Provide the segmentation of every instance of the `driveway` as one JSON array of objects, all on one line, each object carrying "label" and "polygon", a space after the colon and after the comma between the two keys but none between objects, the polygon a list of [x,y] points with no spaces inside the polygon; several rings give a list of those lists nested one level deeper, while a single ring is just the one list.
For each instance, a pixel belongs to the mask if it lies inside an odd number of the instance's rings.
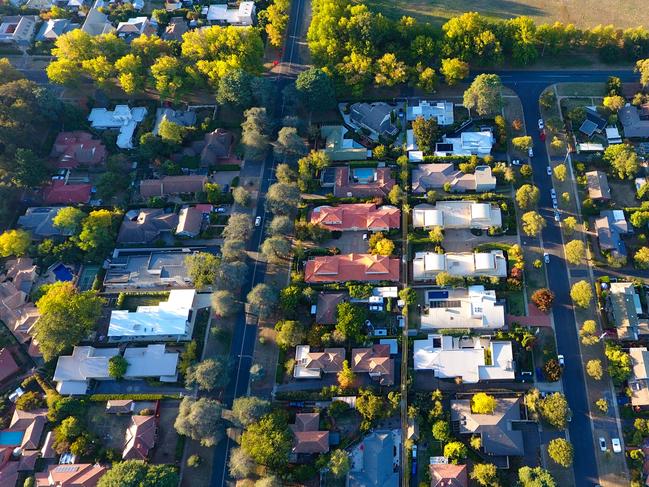
[{"label": "driveway", "polygon": [[495,237],[488,236],[487,231],[483,231],[483,234],[479,236],[473,235],[469,229],[449,229],[444,232],[445,237],[442,245],[447,252],[472,252],[476,246],[485,243],[494,243],[513,244],[518,243],[518,237],[506,235]]},{"label": "driveway", "polygon": [[326,241],[321,245],[324,247],[334,247],[339,248],[342,254],[355,253],[368,253],[368,241],[363,239],[363,234],[368,232],[343,232],[340,238]]}]

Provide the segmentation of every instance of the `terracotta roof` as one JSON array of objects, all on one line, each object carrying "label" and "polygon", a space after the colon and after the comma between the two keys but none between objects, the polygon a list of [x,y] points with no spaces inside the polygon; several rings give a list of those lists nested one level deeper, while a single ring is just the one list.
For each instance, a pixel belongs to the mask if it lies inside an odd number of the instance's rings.
[{"label": "terracotta roof", "polygon": [[11,448],[7,448],[2,451],[3,462],[0,467],[0,486],[5,487],[14,487],[18,480],[19,474],[18,469],[20,463],[15,461],[11,462],[7,461],[11,455]]},{"label": "terracotta roof", "polygon": [[376,344],[371,348],[364,348],[352,349],[352,362],[351,367],[353,372],[369,373],[372,378],[376,378],[382,385],[392,385],[394,382],[394,361],[390,356],[390,347],[386,344]]},{"label": "terracotta roof", "polygon": [[335,197],[345,197],[349,192],[354,197],[369,197],[378,196],[383,197],[387,195],[395,184],[395,181],[389,168],[375,168],[375,180],[371,182],[354,182],[350,180],[350,167],[336,167],[334,193]]},{"label": "terracotta roof", "polygon": [[356,204],[342,204],[336,207],[330,206],[323,206],[315,208],[312,212],[310,220],[312,224],[318,224],[331,230],[370,230],[375,231],[392,229],[400,227],[400,210],[393,206],[384,206],[378,207],[372,203],[360,203]]},{"label": "terracotta roof", "polygon": [[348,299],[347,293],[331,293],[319,292],[317,300],[316,323],[321,324],[335,324],[337,320],[337,305]]},{"label": "terracotta roof", "polygon": [[100,479],[106,471],[106,467],[97,464],[93,465],[89,464],[66,464],[62,465],[53,465],[49,467],[47,472],[43,472],[35,474],[36,483],[36,487],[48,487],[52,486],[61,487],[95,487]]},{"label": "terracotta roof", "polygon": [[329,431],[319,431],[319,413],[297,413],[295,424],[289,426],[293,432],[294,436],[294,442],[293,453],[302,453],[306,454],[317,453],[325,453],[329,451]]},{"label": "terracotta roof", "polygon": [[200,232],[203,220],[203,213],[199,210],[193,207],[188,207],[180,210],[176,232],[178,234],[182,234],[190,237],[197,236]]},{"label": "terracotta roof", "polygon": [[325,348],[323,352],[309,352],[307,355],[307,360],[304,367],[308,369],[319,369],[326,373],[334,373],[342,370],[342,365],[345,359],[345,348]]},{"label": "terracotta roof", "polygon": [[359,281],[398,281],[400,274],[400,264],[399,259],[369,254],[351,254],[316,257],[305,263],[305,282],[336,282]]},{"label": "terracotta roof", "polygon": [[9,429],[16,431],[24,431],[24,434],[21,445],[22,449],[28,449],[32,450],[38,448],[44,427],[47,422],[47,409],[40,409],[32,411],[22,411],[15,408],[10,424]]},{"label": "terracotta roof", "polygon": [[73,132],[63,132],[58,134],[51,151],[50,156],[58,168],[75,168],[80,165],[95,166],[105,163],[106,158],[106,149],[101,141],[93,139],[91,133],[80,131]]},{"label": "terracotta roof", "polygon": [[0,382],[2,382],[19,372],[20,369],[12,355],[10,350],[6,348],[2,348],[0,351]]},{"label": "terracotta roof", "polygon": [[46,204],[61,204],[84,203],[88,203],[91,196],[92,185],[88,184],[67,184],[62,180],[55,180],[43,189],[43,199]]},{"label": "terracotta roof", "polygon": [[138,244],[149,243],[153,242],[160,237],[161,232],[174,230],[178,224],[178,216],[174,213],[165,213],[163,209],[145,208],[140,210],[136,217],[132,216],[130,211],[125,216],[119,231],[117,242],[121,243]]},{"label": "terracotta roof", "polygon": [[23,451],[20,458],[19,462],[18,471],[24,471],[29,472],[34,470],[36,462],[40,455],[40,451],[33,450],[31,451]]},{"label": "terracotta roof", "polygon": [[108,400],[106,406],[106,413],[130,413],[133,409],[134,401],[130,400]]},{"label": "terracotta roof", "polygon": [[150,449],[154,448],[156,437],[157,428],[155,416],[149,416],[135,415],[131,417],[131,423],[126,433],[126,441],[122,457],[124,460],[135,459],[143,460],[147,459]]},{"label": "terracotta roof", "polygon": [[161,179],[154,179],[142,180],[140,183],[140,193],[143,198],[158,196],[163,196],[186,193],[195,193],[203,190],[204,185],[208,182],[207,176],[193,175],[181,176],[166,176]]},{"label": "terracotta roof", "polygon": [[467,465],[441,464],[429,464],[431,479],[431,487],[468,487]]}]

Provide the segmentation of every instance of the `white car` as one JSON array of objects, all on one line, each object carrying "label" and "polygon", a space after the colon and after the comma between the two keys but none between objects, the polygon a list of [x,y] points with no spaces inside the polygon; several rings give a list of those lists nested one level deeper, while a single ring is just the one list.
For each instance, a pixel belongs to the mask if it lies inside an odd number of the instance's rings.
[{"label": "white car", "polygon": [[363,240],[368,240],[368,234],[366,233],[364,233],[362,237]]},{"label": "white car", "polygon": [[255,219],[255,227],[259,227],[261,224],[262,219],[261,216],[257,216]]},{"label": "white car", "polygon": [[556,191],[553,187],[550,191],[551,197],[554,199],[556,199]]},{"label": "white car", "polygon": [[552,175],[552,170],[551,166],[547,166],[547,170],[546,171],[549,177],[550,176]]},{"label": "white car", "polygon": [[528,150],[528,155],[531,159],[534,155],[533,149],[531,146]]},{"label": "white car", "polygon": [[521,164],[519,159],[513,159],[511,162],[511,164],[515,166],[519,166]]},{"label": "white car", "polygon": [[550,260],[550,256],[549,253],[545,252],[543,255],[544,259],[544,262],[547,264],[549,264]]},{"label": "white car", "polygon": [[563,355],[561,354],[560,353],[557,357],[558,361],[560,366],[563,367],[565,366],[565,359]]},{"label": "white car", "polygon": [[603,437],[599,437],[598,441],[600,449],[602,452],[606,452],[608,450],[605,438]]},{"label": "white car", "polygon": [[556,222],[560,222],[561,220],[561,219],[560,215],[558,211],[555,211],[554,214],[554,219]]},{"label": "white car", "polygon": [[612,438],[611,440],[613,452],[617,453],[621,453],[622,449],[621,447],[621,443],[619,438]]},{"label": "white car", "polygon": [[544,128],[544,121],[541,117],[538,121],[538,128],[539,130],[543,130]]},{"label": "white car", "polygon": [[556,200],[553,200],[553,208],[554,210],[558,210],[558,204]]}]

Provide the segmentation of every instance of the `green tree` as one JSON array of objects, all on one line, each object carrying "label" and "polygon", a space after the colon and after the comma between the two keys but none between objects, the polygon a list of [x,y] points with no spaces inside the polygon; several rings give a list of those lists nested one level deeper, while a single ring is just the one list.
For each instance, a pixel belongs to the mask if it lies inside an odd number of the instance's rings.
[{"label": "green tree", "polygon": [[452,86],[456,84],[460,81],[468,77],[469,73],[469,64],[457,58],[446,58],[441,61],[440,72],[444,77],[448,85]]},{"label": "green tree", "polygon": [[423,91],[429,93],[434,93],[438,83],[438,79],[436,71],[431,67],[424,67],[418,74],[417,87]]},{"label": "green tree", "polygon": [[641,269],[649,269],[649,247],[643,246],[637,250],[637,251],[634,255],[634,260],[637,267]]},{"label": "green tree", "polygon": [[518,478],[521,487],[556,487],[556,484],[551,474],[546,470],[541,467],[534,467],[524,466],[518,469]]},{"label": "green tree", "polygon": [[306,154],[307,150],[304,140],[298,133],[296,127],[282,127],[279,131],[277,140],[275,143],[275,152],[285,158],[288,157],[294,157]]},{"label": "green tree", "polygon": [[201,390],[210,391],[216,388],[224,388],[229,383],[228,357],[215,357],[206,359],[188,368],[185,374],[185,379],[186,387],[189,388],[195,384]]},{"label": "green tree", "polygon": [[532,208],[536,206],[539,200],[540,196],[540,190],[535,185],[529,184],[524,184],[517,190],[515,195],[516,201],[520,208],[524,210]]},{"label": "green tree", "polygon": [[288,460],[288,456],[292,448],[293,439],[289,429],[285,415],[282,411],[277,411],[264,416],[256,422],[251,424],[243,433],[241,437],[241,447],[256,463],[266,466],[275,471],[279,471],[287,466]]},{"label": "green tree", "polygon": [[27,251],[31,243],[31,236],[29,232],[21,229],[16,229],[14,230],[8,230],[0,234],[0,257],[16,256],[19,257],[27,253]]},{"label": "green tree", "polygon": [[474,394],[471,400],[471,409],[473,413],[478,414],[493,414],[496,408],[497,404],[497,400],[492,396],[482,392]]},{"label": "green tree", "polygon": [[601,399],[596,400],[595,403],[596,406],[599,410],[601,412],[604,414],[607,414],[609,409],[608,401],[604,398],[599,398]]},{"label": "green tree", "polygon": [[636,211],[630,215],[629,220],[634,227],[639,228],[645,227],[649,222],[649,211]]},{"label": "green tree", "polygon": [[277,304],[279,299],[279,295],[277,291],[268,285],[263,283],[259,283],[247,294],[247,302],[257,315],[262,319],[268,318]]},{"label": "green tree", "polygon": [[91,211],[89,214],[82,222],[82,226],[81,231],[78,236],[77,246],[94,259],[98,260],[102,258],[113,248],[116,235],[115,223],[120,219],[122,214],[102,209]]},{"label": "green tree", "polygon": [[229,103],[241,107],[249,107],[253,101],[253,96],[251,83],[253,77],[242,69],[235,69],[224,74],[218,81],[217,102],[221,104],[225,104]]},{"label": "green tree", "polygon": [[406,199],[407,195],[399,185],[395,185],[388,193],[388,201],[393,205],[399,205]]},{"label": "green tree", "polygon": [[337,309],[337,318],[336,329],[341,335],[346,340],[353,342],[359,341],[362,327],[366,318],[365,308],[359,306],[348,302],[343,302],[338,304]]},{"label": "green tree", "polygon": [[415,119],[412,123],[413,132],[418,148],[425,153],[429,153],[435,145],[440,133],[436,117],[432,117],[428,120],[420,116]]},{"label": "green tree", "polygon": [[417,298],[417,293],[414,289],[410,287],[405,288],[400,290],[398,294],[400,300],[401,300],[408,306],[412,305],[416,302]]},{"label": "green tree", "polygon": [[196,252],[185,257],[185,264],[187,268],[188,275],[193,282],[195,287],[198,289],[213,285],[217,282],[218,273],[221,262],[218,256],[208,252]]},{"label": "green tree", "polygon": [[442,420],[437,420],[432,427],[432,432],[433,438],[439,441],[444,442],[448,442],[452,438],[450,424],[448,421]]},{"label": "green tree", "polygon": [[81,228],[81,224],[86,215],[83,211],[73,207],[64,207],[59,210],[53,220],[53,225],[57,228],[68,232],[72,234],[75,234],[79,232]]},{"label": "green tree", "polygon": [[361,389],[357,398],[356,409],[363,419],[371,424],[377,420],[385,416],[386,412],[386,405],[383,397],[376,395],[372,391],[365,389]]},{"label": "green tree", "polygon": [[31,149],[17,148],[11,163],[12,182],[17,186],[23,188],[34,188],[39,186],[49,178],[51,171],[50,167],[46,160],[36,155]]},{"label": "green tree", "polygon": [[183,140],[187,133],[186,127],[176,123],[164,118],[159,125],[158,133],[161,139],[165,142],[181,145]]},{"label": "green tree", "polygon": [[565,252],[566,260],[570,263],[574,265],[579,265],[582,261],[585,256],[586,248],[584,243],[580,240],[571,240],[565,244]]},{"label": "green tree", "polygon": [[126,93],[130,95],[142,90],[145,88],[146,76],[142,58],[131,53],[130,53],[115,61],[115,68],[118,74],[118,80],[121,87]]},{"label": "green tree", "polygon": [[522,177],[528,178],[532,176],[533,172],[532,168],[530,164],[523,164],[520,168],[520,173]]},{"label": "green tree", "polygon": [[631,144],[626,143],[622,144],[613,144],[608,146],[604,153],[603,159],[610,164],[613,170],[620,179],[631,179],[635,176],[639,169],[639,161],[634,148]]},{"label": "green tree", "polygon": [[499,112],[502,104],[501,92],[502,88],[502,84],[498,75],[492,74],[479,74],[474,80],[468,89],[464,92],[463,103],[469,110],[475,109],[479,115],[483,116]]},{"label": "green tree", "polygon": [[432,243],[436,244],[440,244],[442,243],[444,239],[444,235],[443,228],[442,226],[436,225],[437,226],[433,226],[429,232],[429,238]]},{"label": "green tree", "polygon": [[126,374],[129,364],[127,360],[123,356],[119,355],[115,355],[109,359],[108,369],[108,373],[110,377],[117,379],[121,379]]},{"label": "green tree", "polygon": [[100,487],[173,487],[177,485],[179,481],[179,477],[175,466],[166,464],[149,465],[145,461],[139,460],[128,460],[125,461],[113,463],[112,467],[99,479],[97,486]]},{"label": "green tree", "polygon": [[293,220],[287,216],[279,215],[281,216],[275,216],[271,221],[268,229],[268,233],[273,236],[277,235],[281,235],[286,236],[291,234],[293,230]]},{"label": "green tree", "polygon": [[546,225],[546,221],[538,212],[534,211],[531,211],[524,213],[521,219],[524,233],[529,236],[538,236],[542,230]]},{"label": "green tree", "polygon": [[608,360],[608,367],[607,369],[615,385],[619,386],[625,382],[630,377],[632,370],[632,361],[630,355],[622,350],[620,346],[607,342],[605,348],[605,354]]},{"label": "green tree", "polygon": [[284,349],[288,349],[303,343],[305,336],[305,331],[300,322],[291,320],[284,320],[278,322],[275,326],[275,330],[277,331],[276,342],[278,346]]},{"label": "green tree", "polygon": [[31,411],[45,407],[45,402],[41,394],[34,391],[27,391],[18,398],[15,402],[16,409],[22,411]]},{"label": "green tree", "polygon": [[232,194],[234,200],[236,204],[246,207],[250,204],[251,200],[251,196],[250,192],[243,187],[239,186],[233,189]]},{"label": "green tree", "polygon": [[402,61],[399,61],[394,53],[386,53],[377,60],[375,82],[379,86],[396,86],[394,85],[405,83],[407,80],[408,73],[406,64]]},{"label": "green tree", "polygon": [[242,137],[241,141],[247,158],[257,159],[263,156],[269,144],[268,131],[269,123],[266,108],[254,107],[244,111],[244,121],[242,124]]},{"label": "green tree", "polygon": [[311,111],[325,111],[335,107],[336,98],[333,83],[329,75],[319,68],[312,67],[298,74],[295,84],[300,100],[304,107]]},{"label": "green tree", "polygon": [[573,460],[573,447],[568,441],[562,438],[555,438],[550,441],[548,445],[548,453],[551,459],[556,463],[566,468],[571,467]]},{"label": "green tree", "polygon": [[266,203],[267,209],[275,215],[291,216],[295,213],[301,200],[301,193],[297,185],[293,184],[277,182],[269,187],[266,197]]},{"label": "green tree", "polygon": [[342,478],[348,473],[350,469],[350,465],[349,454],[345,450],[341,449],[337,449],[332,452],[329,461],[328,467],[331,474],[336,478]]},{"label": "green tree", "polygon": [[338,384],[342,388],[348,388],[352,387],[355,381],[355,375],[351,369],[347,360],[344,360],[341,371],[337,375]]},{"label": "green tree", "polygon": [[291,245],[288,239],[282,236],[273,236],[265,239],[261,247],[261,253],[267,258],[269,262],[280,262],[289,256],[291,249]]},{"label": "green tree", "polygon": [[166,55],[158,58],[150,68],[151,74],[155,83],[155,89],[159,92],[161,97],[176,99],[184,91],[186,80],[186,75],[182,60],[176,57]]},{"label": "green tree", "polygon": [[571,288],[570,295],[574,303],[577,307],[586,308],[590,305],[593,295],[591,286],[589,282],[583,280],[574,284]]},{"label": "green tree", "polygon": [[562,221],[562,225],[566,234],[570,235],[574,233],[575,229],[576,229],[577,221],[575,217],[569,216],[571,217],[567,217]]},{"label": "green tree", "polygon": [[232,316],[238,312],[238,304],[233,293],[226,290],[218,290],[212,294],[211,301],[212,307],[216,315],[224,317]]},{"label": "green tree", "polygon": [[237,424],[245,428],[256,421],[261,417],[270,412],[271,406],[269,402],[256,396],[241,396],[234,400],[232,408],[232,415]]},{"label": "green tree", "polygon": [[275,47],[281,46],[289,19],[290,0],[274,0],[267,8],[265,12],[265,17],[266,21],[265,28],[270,44]]},{"label": "green tree", "polygon": [[184,397],[179,406],[179,410],[174,425],[174,427],[179,434],[200,442],[201,445],[207,447],[213,447],[219,442],[223,435],[223,426],[221,420],[221,406],[219,402],[205,398],[195,399],[188,397]]},{"label": "green tree", "polygon": [[450,463],[454,464],[458,464],[462,462],[462,460],[466,458],[468,454],[468,450],[466,446],[461,442],[457,441],[453,441],[448,443],[444,446],[443,455],[448,458]]},{"label": "green tree", "polygon": [[566,427],[568,418],[570,414],[570,410],[566,399],[564,395],[558,392],[556,392],[548,395],[539,402],[538,407],[538,411],[546,422],[559,429],[563,429]]},{"label": "green tree", "polygon": [[243,213],[238,213],[231,215],[225,228],[222,235],[227,240],[232,240],[245,241],[249,239],[252,234],[253,227],[250,215]]},{"label": "green tree", "polygon": [[479,485],[487,487],[498,487],[501,485],[498,477],[498,472],[495,465],[486,463],[476,463],[471,471],[470,478],[476,481]]}]

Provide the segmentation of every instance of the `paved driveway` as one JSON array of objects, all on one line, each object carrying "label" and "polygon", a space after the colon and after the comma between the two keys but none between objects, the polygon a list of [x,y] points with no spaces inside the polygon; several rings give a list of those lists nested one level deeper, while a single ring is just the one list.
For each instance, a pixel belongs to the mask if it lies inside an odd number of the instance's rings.
[{"label": "paved driveway", "polygon": [[473,235],[469,229],[449,229],[444,232],[445,236],[443,244],[444,249],[448,252],[471,252],[477,246],[484,243],[496,243],[513,244],[518,243],[518,237],[506,235],[497,237],[492,237],[488,236],[485,230],[481,236]]},{"label": "paved driveway", "polygon": [[342,254],[351,253],[367,253],[368,249],[368,241],[363,239],[363,234],[368,232],[343,232],[340,238],[326,241],[321,245],[324,247],[334,247],[339,248]]}]

